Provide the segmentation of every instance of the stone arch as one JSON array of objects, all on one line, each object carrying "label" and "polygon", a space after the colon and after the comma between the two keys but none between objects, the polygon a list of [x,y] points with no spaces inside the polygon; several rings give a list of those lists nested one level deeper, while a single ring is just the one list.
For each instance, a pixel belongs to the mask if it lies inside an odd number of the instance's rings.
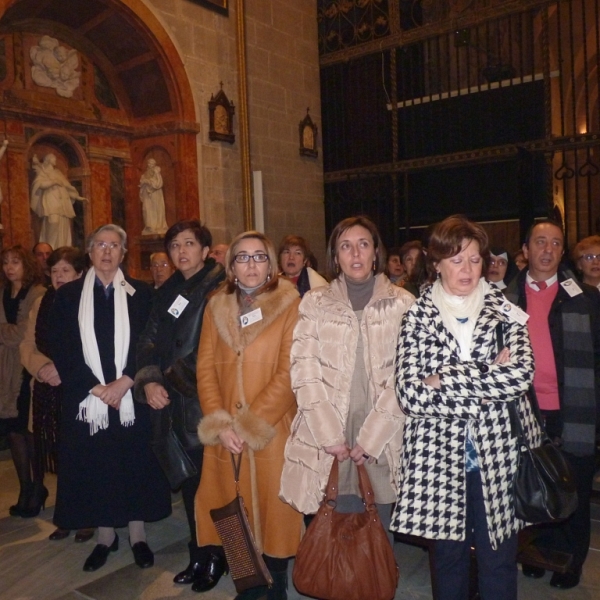
[{"label": "stone arch", "polygon": [[[0,0],[0,53],[4,44],[8,66],[5,73],[0,73],[0,136],[5,132],[11,141],[5,160],[10,167],[10,181],[2,182],[4,171],[0,166],[0,183],[5,191],[2,212],[5,243],[33,244],[35,232],[29,230],[30,215],[23,208],[28,206],[29,150],[34,139],[72,140],[64,148],[78,148],[80,166],[90,199],[84,218],[85,233],[105,222],[121,219],[130,237],[129,268],[133,274],[141,275],[140,249],[144,241],[141,237],[143,222],[137,187],[143,159],[155,148],[162,148],[169,181],[168,222],[199,216],[198,179],[196,136],[199,130],[192,90],[179,50],[158,18],[142,0],[31,0]],[[79,61],[80,81],[71,96],[63,97],[49,86],[41,87],[38,81],[33,81],[31,49],[40,44],[44,35],[55,39],[67,51],[76,51]]]}]

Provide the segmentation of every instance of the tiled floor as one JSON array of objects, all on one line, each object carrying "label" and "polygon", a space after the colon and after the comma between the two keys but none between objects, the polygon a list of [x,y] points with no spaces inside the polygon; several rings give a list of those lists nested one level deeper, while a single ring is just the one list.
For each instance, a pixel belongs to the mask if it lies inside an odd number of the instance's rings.
[{"label": "tiled floor", "polygon": [[[230,600],[236,595],[230,577],[224,577],[215,589],[202,595],[192,593],[190,587],[173,585],[172,576],[187,565],[186,522],[179,496],[174,496],[173,515],[164,521],[147,525],[148,541],[156,554],[155,567],[143,570],[136,567],[127,541],[127,529],[118,530],[121,543],[118,552],[111,554],[105,567],[94,573],[82,572],[83,562],[93,547],[94,541],[76,545],[71,537],[59,542],[51,542],[46,538],[54,529],[51,523],[55,485],[55,479],[49,476],[46,483],[50,491],[49,504],[37,519],[10,518],[7,508],[16,501],[18,490],[14,469],[7,452],[0,452],[0,600],[166,600],[172,598],[203,600]],[[592,543],[581,584],[573,590],[560,591],[548,586],[550,575],[540,580],[529,580],[519,576],[519,600],[600,600],[600,506],[594,506]],[[402,577],[394,600],[420,600],[431,599],[427,553],[420,548],[396,543],[395,550]],[[290,600],[304,598],[292,589],[289,594]]]}]

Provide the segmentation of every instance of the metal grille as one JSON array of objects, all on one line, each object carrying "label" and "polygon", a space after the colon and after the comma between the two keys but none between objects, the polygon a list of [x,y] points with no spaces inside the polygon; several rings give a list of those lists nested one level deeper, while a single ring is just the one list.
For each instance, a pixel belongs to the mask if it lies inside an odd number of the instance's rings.
[{"label": "metal grille", "polygon": [[[388,179],[387,195],[379,198],[379,212],[385,211],[395,233],[386,242],[395,244],[410,234],[410,229],[455,212],[466,212],[479,219],[520,219],[522,230],[534,216],[550,215],[564,219],[569,242],[600,231],[600,109],[598,99],[600,84],[600,0],[535,1],[507,2],[488,0],[468,2],[432,0],[427,2],[411,1],[395,3],[399,10],[388,10],[389,30],[379,41],[367,40],[342,49],[322,46],[323,129],[326,194],[329,220],[346,215],[344,205],[355,205],[369,178]],[[506,187],[506,202],[482,198],[473,213],[468,187],[455,197],[447,190],[441,190],[437,213],[431,214],[431,185],[442,168],[458,181],[461,174],[485,183],[485,177],[514,177]],[[356,125],[357,115],[363,115],[363,121],[371,128]],[[485,165],[507,163],[494,169]]]}]

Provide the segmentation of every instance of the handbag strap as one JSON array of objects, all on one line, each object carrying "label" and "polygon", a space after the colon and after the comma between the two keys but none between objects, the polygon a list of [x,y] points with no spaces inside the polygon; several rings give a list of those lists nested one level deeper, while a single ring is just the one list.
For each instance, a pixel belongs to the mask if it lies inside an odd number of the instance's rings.
[{"label": "handbag strap", "polygon": [[[376,507],[374,494],[368,473],[364,465],[357,466],[358,472],[359,489],[364,503],[367,510],[377,510]],[[330,506],[335,506],[339,489],[338,485],[339,473],[339,467],[338,460],[334,458],[329,478],[327,484],[324,502]]]},{"label": "handbag strap", "polygon": [[240,495],[239,484],[239,478],[241,466],[242,458],[242,452],[238,455],[234,455],[233,453],[230,453],[234,474],[234,479],[236,487],[236,492],[238,496]]},{"label": "handbag strap", "polygon": [[[525,444],[529,449],[529,444],[524,433],[521,419],[517,407],[516,401],[508,401],[507,405],[509,413],[511,427],[511,431],[514,437],[517,437],[519,444]],[[547,435],[542,416],[540,411],[536,393],[532,383],[525,395],[531,407],[534,416],[541,430],[543,440],[549,439]],[[504,348],[503,326],[502,322],[498,322],[495,329],[498,347],[498,353]]]}]

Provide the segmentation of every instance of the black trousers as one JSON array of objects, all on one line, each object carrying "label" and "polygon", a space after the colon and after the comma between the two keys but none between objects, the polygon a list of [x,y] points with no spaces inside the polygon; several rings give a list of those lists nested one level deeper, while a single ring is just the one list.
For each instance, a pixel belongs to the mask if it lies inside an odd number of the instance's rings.
[{"label": "black trousers", "polygon": [[504,541],[494,550],[490,544],[485,511],[480,473],[476,471],[467,473],[467,491],[466,535],[464,541],[437,540],[435,544],[436,575],[439,586],[438,600],[466,600],[469,596],[470,550],[474,545],[478,566],[479,592],[483,600],[517,600],[517,570],[516,557],[519,537],[516,533]]},{"label": "black trousers", "polygon": [[182,500],[184,505],[190,531],[191,543],[197,547],[196,525],[194,503],[197,490],[199,486],[202,469],[203,457],[203,445],[192,449],[185,450],[196,467],[197,471],[196,475],[185,480],[181,487]]}]

